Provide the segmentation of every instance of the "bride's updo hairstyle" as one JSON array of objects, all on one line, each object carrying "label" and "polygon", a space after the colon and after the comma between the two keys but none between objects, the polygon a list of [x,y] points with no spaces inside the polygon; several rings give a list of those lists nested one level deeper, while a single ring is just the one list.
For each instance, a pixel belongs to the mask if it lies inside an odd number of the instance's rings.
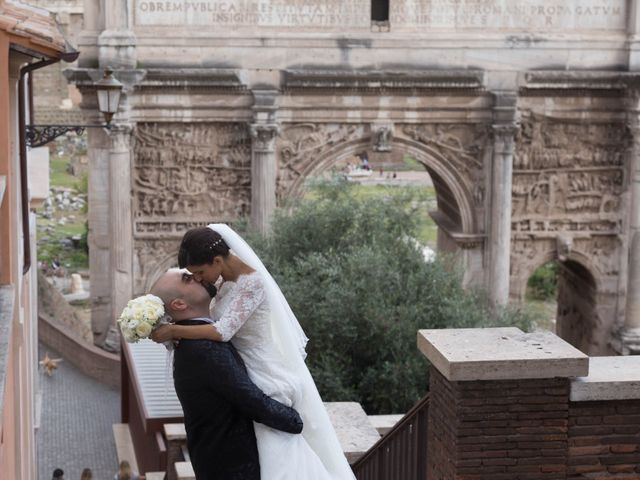
[{"label": "bride's updo hairstyle", "polygon": [[[189,230],[185,234],[181,242],[178,255],[179,268],[186,268],[189,266],[197,266],[207,264],[211,264],[216,256],[228,257],[230,251],[229,247],[218,233],[207,227],[200,227]],[[212,284],[204,282],[202,284],[212,298],[216,296],[217,292],[217,288]]]},{"label": "bride's updo hairstyle", "polygon": [[184,268],[198,265],[211,264],[216,256],[228,257],[230,250],[226,243],[218,233],[207,227],[199,227],[187,231],[183,237],[179,250],[178,257],[179,268]]}]

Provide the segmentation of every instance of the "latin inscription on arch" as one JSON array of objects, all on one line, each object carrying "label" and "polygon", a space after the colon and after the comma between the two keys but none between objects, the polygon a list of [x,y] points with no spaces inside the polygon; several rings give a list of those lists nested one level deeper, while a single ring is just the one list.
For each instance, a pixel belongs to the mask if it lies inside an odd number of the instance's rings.
[{"label": "latin inscription on arch", "polygon": [[370,29],[370,0],[321,0],[317,1],[301,0],[135,0],[135,25],[140,26],[156,26],[160,25],[191,26],[197,25],[227,27],[302,27],[317,29],[332,29],[344,27]]},{"label": "latin inscription on arch", "polygon": [[392,30],[405,29],[420,29],[449,31],[483,29],[495,29],[497,33],[501,31],[572,31],[625,30],[626,26],[627,9],[625,0],[582,0],[578,2],[569,2],[560,0],[402,0],[390,2],[390,21]]}]

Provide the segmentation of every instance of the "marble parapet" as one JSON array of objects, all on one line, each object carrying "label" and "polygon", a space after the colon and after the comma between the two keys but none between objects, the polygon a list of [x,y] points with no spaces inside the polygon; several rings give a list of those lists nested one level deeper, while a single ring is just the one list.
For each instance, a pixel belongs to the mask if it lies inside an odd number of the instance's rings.
[{"label": "marble parapet", "polygon": [[589,374],[583,377],[579,377],[571,380],[570,400],[575,402],[586,401],[621,400],[640,399],[640,356],[613,356],[611,357],[592,357],[589,361]]},{"label": "marble parapet", "polygon": [[518,328],[511,327],[507,328],[419,330],[418,335],[418,347],[431,363],[450,381],[503,380],[585,376],[588,372],[590,362],[587,356],[551,332],[524,333]]}]

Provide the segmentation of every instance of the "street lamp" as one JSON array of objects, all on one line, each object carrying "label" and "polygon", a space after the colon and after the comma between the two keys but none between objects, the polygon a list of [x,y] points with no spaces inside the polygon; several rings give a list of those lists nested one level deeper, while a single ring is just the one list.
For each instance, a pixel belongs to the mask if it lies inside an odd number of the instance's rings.
[{"label": "street lamp", "polygon": [[118,109],[121,93],[123,86],[118,80],[113,77],[113,70],[109,67],[105,69],[103,78],[95,84],[97,91],[99,109],[105,119],[106,125],[110,125],[111,119]]},{"label": "street lamp", "polygon": [[102,79],[95,83],[98,99],[99,110],[103,115],[106,123],[97,125],[25,125],[25,138],[27,146],[34,147],[42,146],[60,136],[68,132],[72,131],[79,135],[83,133],[86,128],[111,128],[111,121],[115,113],[117,113],[123,85],[113,75],[113,70],[107,66],[104,71],[104,75]]}]

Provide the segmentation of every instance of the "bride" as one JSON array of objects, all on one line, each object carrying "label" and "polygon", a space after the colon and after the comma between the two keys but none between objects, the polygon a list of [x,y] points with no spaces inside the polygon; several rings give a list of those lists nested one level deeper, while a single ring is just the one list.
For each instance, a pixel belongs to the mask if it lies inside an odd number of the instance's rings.
[{"label": "bride", "polygon": [[268,395],[286,405],[291,406],[299,412],[304,422],[303,435],[290,435],[258,423],[254,424],[260,462],[261,478],[271,480],[351,480],[355,479],[342,450],[314,382],[304,361],[307,338],[275,281],[250,246],[226,224],[215,224],[190,230],[183,237],[178,256],[179,266],[191,272],[197,282],[211,285],[222,279],[211,310],[211,317],[217,320],[214,324],[192,325],[168,325],[158,328],[151,338],[158,342],[183,339],[209,339],[215,341],[231,341],[243,358],[251,380]]}]

